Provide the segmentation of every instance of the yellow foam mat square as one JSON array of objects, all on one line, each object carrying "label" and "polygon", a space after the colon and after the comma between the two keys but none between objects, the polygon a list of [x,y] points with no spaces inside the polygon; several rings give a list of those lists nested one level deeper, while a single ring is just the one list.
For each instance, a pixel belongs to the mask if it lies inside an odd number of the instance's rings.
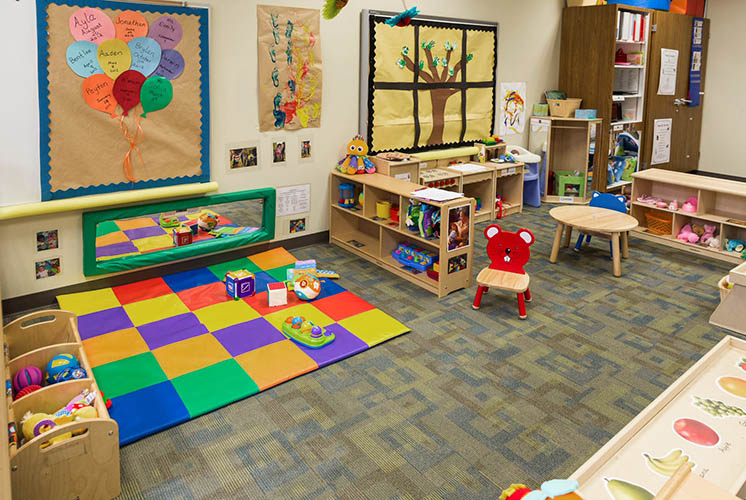
[{"label": "yellow foam mat square", "polygon": [[111,288],[97,290],[57,296],[57,298],[60,309],[70,311],[78,315],[83,315],[118,307],[121,305]]},{"label": "yellow foam mat square", "polygon": [[393,318],[382,311],[377,309],[373,309],[339,321],[339,325],[346,329],[365,342],[371,347],[393,337],[411,331],[408,327]]},{"label": "yellow foam mat square", "polygon": [[214,332],[223,328],[255,319],[262,316],[243,300],[238,301],[228,301],[208,306],[194,311],[195,314],[201,323],[207,327],[209,331]]},{"label": "yellow foam mat square", "polygon": [[179,298],[175,293],[132,303],[123,306],[127,314],[130,318],[135,326],[138,326],[189,312],[188,308]]},{"label": "yellow foam mat square", "polygon": [[154,350],[153,354],[169,379],[177,377],[231,358],[228,352],[213,335],[208,333],[203,335],[179,341]]},{"label": "yellow foam mat square", "polygon": [[173,246],[173,237],[169,234],[161,235],[138,239],[132,240],[132,243],[142,252],[146,252]]},{"label": "yellow foam mat square", "polygon": [[117,220],[115,221],[117,225],[122,231],[132,229],[142,228],[146,227],[150,227],[158,225],[152,218],[148,217],[143,217],[139,218],[130,219],[122,220]]}]

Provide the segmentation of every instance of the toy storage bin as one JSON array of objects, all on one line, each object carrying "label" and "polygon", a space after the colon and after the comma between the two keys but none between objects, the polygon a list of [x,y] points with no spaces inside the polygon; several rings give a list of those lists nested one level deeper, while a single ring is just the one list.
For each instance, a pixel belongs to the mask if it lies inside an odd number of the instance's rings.
[{"label": "toy storage bin", "polygon": [[574,116],[575,111],[580,108],[582,102],[582,98],[569,98],[561,100],[559,99],[547,99],[551,116],[567,118]]},{"label": "toy storage bin", "polygon": [[[120,470],[118,425],[109,415],[95,381],[77,329],[77,318],[73,313],[59,310],[48,310],[29,314],[7,325],[2,331],[5,345],[5,377],[9,380],[20,367],[32,365],[43,368],[54,355],[66,352],[76,355],[81,366],[86,370],[87,378],[48,385],[13,402],[10,392],[6,398],[6,408],[9,423],[14,423],[19,441],[11,440],[9,448],[13,499],[37,499],[76,498],[110,499],[120,495]],[[49,413],[56,412],[84,389],[97,392],[93,405],[99,417],[60,425],[18,446],[22,432],[20,420],[27,411]],[[83,432],[68,439],[41,448],[41,445],[56,437],[72,431]]]},{"label": "toy storage bin", "polygon": [[650,210],[645,212],[645,217],[646,219],[648,232],[658,235],[665,235],[669,236],[672,235],[673,221],[673,215],[660,211],[654,211]]}]

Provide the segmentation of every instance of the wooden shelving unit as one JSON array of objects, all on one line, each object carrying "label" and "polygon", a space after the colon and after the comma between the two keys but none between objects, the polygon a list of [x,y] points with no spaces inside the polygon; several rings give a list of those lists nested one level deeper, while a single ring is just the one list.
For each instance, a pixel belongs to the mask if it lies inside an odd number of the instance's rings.
[{"label": "wooden shelving unit", "polygon": [[[601,156],[612,153],[618,133],[627,132],[638,138],[643,137],[646,78],[649,50],[651,10],[616,4],[585,7],[567,7],[563,12],[561,43],[559,87],[569,96],[583,98],[582,108],[596,109],[598,118],[602,120],[596,139],[595,150],[599,157],[593,172],[592,190],[607,191],[619,190],[631,182],[608,182],[606,161],[601,161]],[[644,25],[634,40],[618,37],[618,25],[625,14],[641,15]],[[618,64],[615,57],[618,49],[622,49],[626,54],[642,53],[639,64]],[[616,106],[621,108],[620,114],[613,113]],[[638,169],[642,168],[638,155]]]},{"label": "wooden shelving unit", "polygon": [[[427,239],[408,230],[405,222],[410,203],[415,200],[410,193],[424,186],[379,174],[348,175],[333,171],[330,176],[330,243],[337,245],[379,266],[384,269],[441,297],[471,285],[473,259],[475,204],[473,199],[464,197],[443,203],[428,201],[421,202],[440,208],[441,218],[440,238]],[[392,253],[400,243],[409,243],[439,255],[439,279],[432,279],[426,272],[416,273],[405,268],[393,258]],[[464,206],[468,207],[470,218],[470,245],[448,251],[448,210]],[[363,192],[363,205],[352,208],[342,208],[338,203],[340,193],[339,186],[342,182],[355,185],[355,199]],[[376,204],[381,200],[400,207],[399,222],[376,218]],[[465,268],[449,272],[449,262],[463,261],[467,262]]]},{"label": "wooden shelving unit", "polygon": [[[640,225],[634,232],[636,236],[677,248],[728,262],[739,263],[744,262],[739,253],[729,252],[725,249],[725,238],[746,240],[746,183],[658,169],[650,169],[633,174],[631,215],[637,219]],[[676,238],[683,226],[692,222],[702,224],[706,223],[717,227],[721,245],[715,248],[682,242]],[[667,201],[678,200],[680,205],[691,197],[698,199],[698,209],[696,213],[689,213],[681,210],[673,211],[637,201],[643,195],[657,197]],[[672,219],[671,233],[662,235],[654,234],[648,231],[645,212],[652,211],[664,214]],[[744,221],[742,225],[736,221]]]}]

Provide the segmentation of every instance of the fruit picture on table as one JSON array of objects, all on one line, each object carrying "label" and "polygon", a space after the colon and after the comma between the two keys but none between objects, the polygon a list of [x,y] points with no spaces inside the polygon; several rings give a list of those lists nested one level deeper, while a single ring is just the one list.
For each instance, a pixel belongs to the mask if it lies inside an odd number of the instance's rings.
[{"label": "fruit picture on table", "polygon": [[684,453],[682,449],[674,449],[663,457],[653,457],[647,453],[643,453],[647,467],[653,472],[654,472],[665,477],[671,477],[681,465],[686,463],[691,470],[695,467],[695,463],[689,460],[690,457]]},{"label": "fruit picture on table", "polygon": [[610,479],[606,478],[606,487],[612,500],[654,500],[654,494],[643,487],[636,484],[619,479],[614,478]]},{"label": "fruit picture on table", "polygon": [[692,404],[714,417],[720,418],[729,417],[739,417],[746,416],[746,411],[739,407],[728,405],[724,401],[715,400],[693,396],[695,401]]},{"label": "fruit picture on table", "polygon": [[742,399],[746,399],[746,380],[736,377],[725,376],[719,378],[717,381],[718,386],[725,392]]},{"label": "fruit picture on table", "polygon": [[699,446],[708,447],[712,447],[718,444],[720,438],[717,432],[707,425],[697,420],[688,418],[681,418],[674,421],[673,426],[674,432],[684,439]]}]

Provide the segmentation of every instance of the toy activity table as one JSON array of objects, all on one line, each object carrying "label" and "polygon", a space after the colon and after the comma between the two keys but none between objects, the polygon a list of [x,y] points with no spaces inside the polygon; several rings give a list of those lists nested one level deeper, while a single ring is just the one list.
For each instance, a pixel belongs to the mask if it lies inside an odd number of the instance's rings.
[{"label": "toy activity table", "polygon": [[551,209],[549,214],[558,224],[549,262],[556,263],[564,230],[565,234],[564,246],[569,247],[573,227],[578,229],[587,234],[594,234],[611,235],[613,259],[613,274],[617,277],[621,276],[621,257],[628,258],[629,256],[627,232],[637,227],[638,223],[635,218],[623,213],[597,207],[568,205]]}]

